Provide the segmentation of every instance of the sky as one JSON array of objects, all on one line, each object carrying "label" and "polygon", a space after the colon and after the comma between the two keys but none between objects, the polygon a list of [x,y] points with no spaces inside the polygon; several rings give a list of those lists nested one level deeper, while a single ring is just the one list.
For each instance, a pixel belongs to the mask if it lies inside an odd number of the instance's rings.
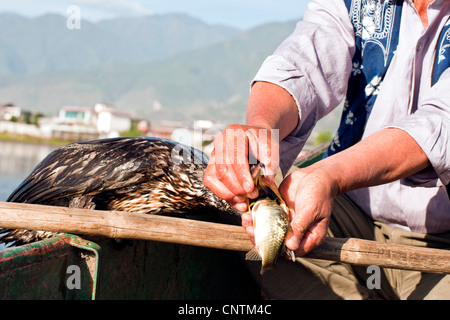
[{"label": "sky", "polygon": [[280,1],[270,0],[0,0],[0,13],[11,12],[30,17],[34,17],[47,13],[56,13],[67,16],[69,6],[74,5],[80,7],[81,18],[86,20],[95,21],[125,16],[176,13],[185,13],[200,19],[209,24],[223,24],[243,29],[247,29],[270,22],[282,22],[301,18],[309,0],[284,0]]}]

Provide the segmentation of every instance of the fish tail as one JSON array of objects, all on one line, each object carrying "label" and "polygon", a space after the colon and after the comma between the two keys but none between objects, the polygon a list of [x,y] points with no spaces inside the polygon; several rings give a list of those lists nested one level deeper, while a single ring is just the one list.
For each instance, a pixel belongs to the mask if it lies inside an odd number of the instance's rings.
[{"label": "fish tail", "polygon": [[276,265],[273,263],[263,263],[261,267],[260,274],[263,275],[266,271],[271,270],[272,270],[276,269]]}]

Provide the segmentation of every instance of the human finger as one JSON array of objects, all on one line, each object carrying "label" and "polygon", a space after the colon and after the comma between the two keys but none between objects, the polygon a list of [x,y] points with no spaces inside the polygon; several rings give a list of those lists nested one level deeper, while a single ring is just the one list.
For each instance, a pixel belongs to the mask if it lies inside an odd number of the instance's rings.
[{"label": "human finger", "polygon": [[302,255],[308,252],[323,242],[326,235],[332,207],[333,197],[326,185],[326,182],[320,180],[318,175],[312,174],[312,171],[308,169],[302,169],[294,172],[287,176],[280,186],[280,191],[289,208],[291,224],[290,222],[291,230],[286,239],[286,246],[290,249],[296,252],[296,255]]},{"label": "human finger", "polygon": [[273,129],[271,130],[263,128],[250,128],[246,133],[247,138],[249,142],[249,152],[254,158],[259,160],[260,162],[264,164],[264,175],[265,179],[268,184],[273,184],[275,177],[279,168],[279,151],[278,130]]},{"label": "human finger", "polygon": [[212,192],[219,197],[223,199],[229,203],[232,207],[239,211],[243,212],[247,211],[247,204],[244,197],[237,195],[229,189],[230,188],[217,178],[215,171],[215,166],[212,164],[208,165],[205,171],[203,179],[203,184]]},{"label": "human finger", "polygon": [[250,172],[248,158],[248,140],[243,129],[239,127],[232,127],[226,129],[222,134],[215,139],[214,144],[214,149],[216,173],[217,178],[235,194],[244,197],[250,197],[254,196],[255,188]]},{"label": "human finger", "polygon": [[309,252],[319,246],[325,240],[327,232],[328,226],[328,221],[323,219],[317,222],[308,229],[303,236],[298,246],[298,248],[295,252],[297,256],[303,255]]},{"label": "human finger", "polygon": [[242,222],[242,226],[245,228],[246,228],[253,225],[253,221],[252,216],[250,212],[246,212],[241,215]]},{"label": "human finger", "polygon": [[252,216],[250,212],[247,212],[241,215],[242,221],[242,225],[244,228],[247,234],[250,238],[253,244],[255,244],[254,239],[254,228],[253,223]]}]

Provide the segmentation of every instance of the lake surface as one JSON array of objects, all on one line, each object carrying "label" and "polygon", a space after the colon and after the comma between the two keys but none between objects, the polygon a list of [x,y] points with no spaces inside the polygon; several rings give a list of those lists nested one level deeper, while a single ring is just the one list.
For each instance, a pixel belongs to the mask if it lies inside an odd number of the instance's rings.
[{"label": "lake surface", "polygon": [[[43,159],[52,151],[57,147],[53,146],[27,143],[6,141],[0,141],[0,201],[5,201],[8,197],[17,187],[31,172],[39,162]],[[0,244],[0,251],[5,249],[4,245]]]},{"label": "lake surface", "polygon": [[0,141],[0,201],[5,201],[12,192],[31,172],[40,161],[57,147],[53,146],[27,143],[6,141]]}]

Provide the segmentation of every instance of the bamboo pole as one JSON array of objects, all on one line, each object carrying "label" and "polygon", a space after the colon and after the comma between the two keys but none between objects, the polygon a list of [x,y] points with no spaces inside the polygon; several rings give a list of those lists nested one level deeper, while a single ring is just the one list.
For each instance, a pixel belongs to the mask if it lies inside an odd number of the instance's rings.
[{"label": "bamboo pole", "polygon": [[[113,238],[149,240],[205,247],[238,251],[251,251],[253,245],[242,227],[238,226],[178,218],[123,212],[80,209],[50,206],[0,202],[0,227],[14,229],[42,230],[63,233],[103,236]],[[327,238],[323,244],[308,254],[307,257],[342,262],[357,265],[375,265],[382,267],[412,270],[434,273],[450,273],[450,251],[444,250],[383,243],[352,238],[346,239]]]}]

